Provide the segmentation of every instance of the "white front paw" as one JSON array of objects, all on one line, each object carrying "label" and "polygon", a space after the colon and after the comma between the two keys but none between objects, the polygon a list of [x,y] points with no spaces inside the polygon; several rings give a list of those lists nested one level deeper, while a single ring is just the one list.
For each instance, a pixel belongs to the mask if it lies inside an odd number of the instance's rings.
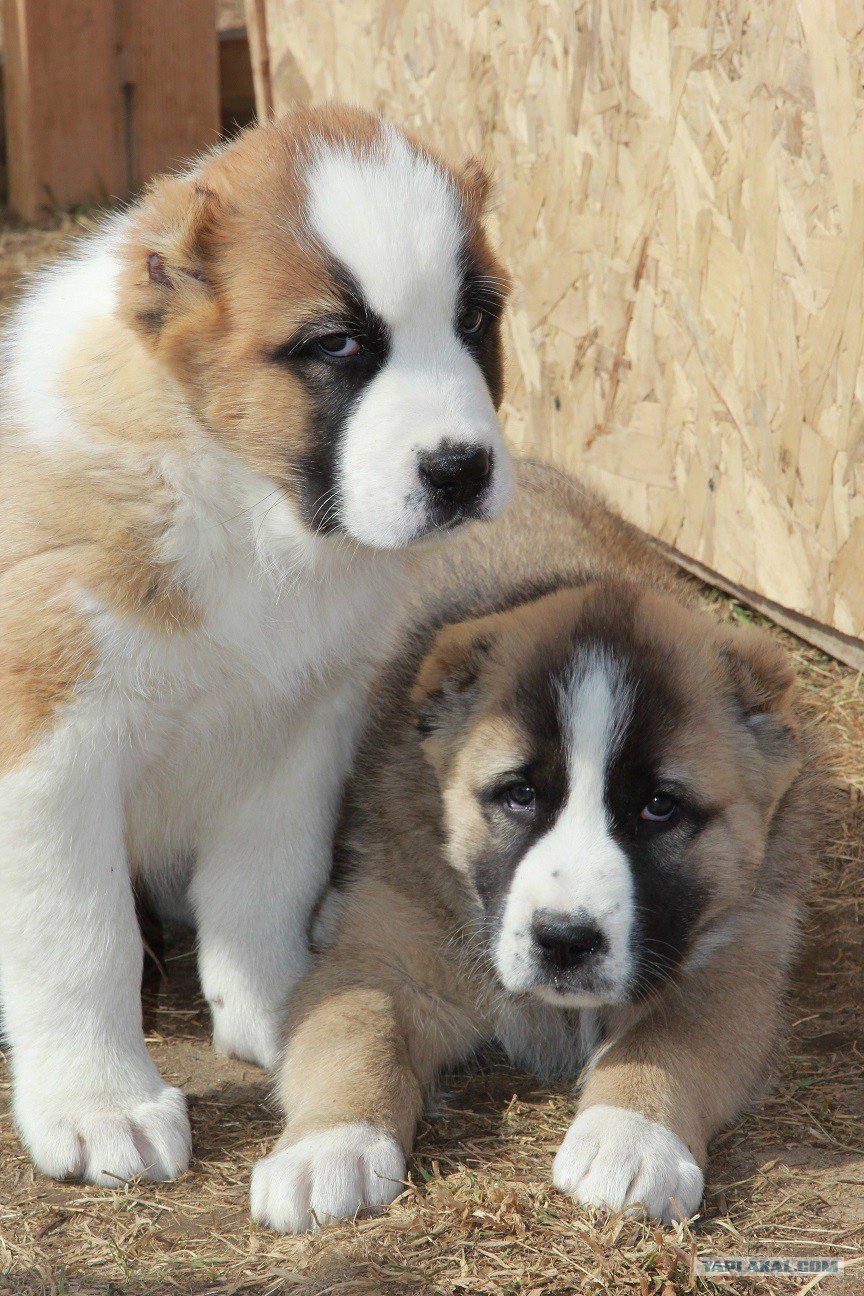
[{"label": "white front paw", "polygon": [[183,1093],[159,1081],[152,1091],[108,1100],[91,1100],[83,1093],[34,1101],[16,1094],[15,1117],[23,1141],[37,1169],[56,1179],[81,1178],[93,1184],[111,1186],[140,1175],[155,1180],[172,1179],[188,1168],[191,1152],[191,1134]]},{"label": "white front paw", "polygon": [[648,1119],[636,1111],[607,1105],[598,1105],[587,1108],[575,1119],[557,1153],[553,1167],[553,1183],[560,1190],[574,1195],[579,1202],[615,1211],[640,1204],[651,1217],[667,1223],[674,1219],[690,1217],[699,1208],[704,1186],[703,1174],[686,1145],[666,1127]]},{"label": "white front paw", "polygon": [[258,1162],[253,1171],[251,1186],[251,1203],[253,1219],[283,1233],[299,1233],[340,1219],[352,1219],[362,1208],[378,1208],[391,1202],[402,1190],[406,1172],[405,1158],[397,1142],[379,1127],[364,1123],[346,1124],[304,1138],[295,1144],[275,1152]]}]

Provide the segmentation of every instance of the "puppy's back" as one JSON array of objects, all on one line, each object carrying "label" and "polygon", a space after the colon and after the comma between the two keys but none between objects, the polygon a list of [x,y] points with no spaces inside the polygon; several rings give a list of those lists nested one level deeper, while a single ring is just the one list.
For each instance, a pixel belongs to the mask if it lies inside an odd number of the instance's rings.
[{"label": "puppy's back", "polygon": [[657,589],[676,589],[679,598],[688,599],[684,585],[643,535],[612,511],[597,495],[548,464],[525,459],[518,464],[516,493],[512,504],[502,517],[491,523],[473,524],[460,536],[416,557],[413,596],[415,626],[427,621],[438,623],[505,608],[555,588],[603,578],[632,579]]}]

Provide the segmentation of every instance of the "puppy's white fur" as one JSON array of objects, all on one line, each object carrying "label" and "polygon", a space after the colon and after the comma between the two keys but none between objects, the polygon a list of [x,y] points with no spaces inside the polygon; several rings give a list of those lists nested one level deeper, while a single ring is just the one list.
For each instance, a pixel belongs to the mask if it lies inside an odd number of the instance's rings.
[{"label": "puppy's white fur", "polygon": [[704,1187],[704,1176],[685,1144],[667,1128],[633,1110],[600,1104],[588,1108],[575,1119],[558,1151],[553,1166],[553,1183],[562,1191],[572,1194],[583,1204],[616,1211],[631,1207],[642,1207],[649,1216],[665,1223],[692,1216],[699,1207]]},{"label": "puppy's white fur", "polygon": [[59,390],[59,380],[66,368],[72,350],[89,321],[111,315],[116,307],[118,263],[115,250],[123,219],[115,218],[97,235],[83,241],[77,254],[36,275],[8,325],[2,344],[4,418],[21,430],[28,440],[43,450],[56,451],[91,443],[87,433],[73,417]]},{"label": "puppy's white fur", "polygon": [[352,1218],[362,1209],[379,1207],[390,1203],[403,1190],[406,1171],[405,1157],[396,1141],[382,1129],[367,1123],[339,1125],[306,1138],[259,1161],[253,1171],[251,1190],[252,1215],[255,1220],[281,1232],[301,1233],[340,1219]]},{"label": "puppy's white fur", "polygon": [[[630,862],[612,836],[604,800],[605,779],[631,699],[611,658],[598,653],[583,672],[572,680],[562,709],[567,721],[569,794],[554,826],[526,854],[515,873],[508,894],[494,956],[503,984],[511,993],[529,991],[557,1006],[589,1007],[623,998],[631,972],[630,936],[634,917],[634,893]],[[557,991],[538,975],[530,925],[537,912],[559,912],[568,919],[577,914],[602,931],[609,947],[596,972],[603,993]]]},{"label": "puppy's white fur", "polygon": [[[436,450],[442,439],[484,447],[496,461],[496,472],[484,506],[489,516],[498,516],[513,492],[512,470],[502,449],[497,416],[481,372],[454,332],[460,294],[460,197],[451,179],[427,157],[417,153],[398,132],[387,129],[372,154],[360,156],[348,149],[320,149],[311,172],[309,222],[316,237],[353,274],[367,301],[390,326],[392,350],[385,368],[360,396],[340,451],[341,508],[348,530],[365,543],[401,547],[424,527],[425,508],[417,467],[419,453]],[[356,237],[361,227],[369,236]]]}]

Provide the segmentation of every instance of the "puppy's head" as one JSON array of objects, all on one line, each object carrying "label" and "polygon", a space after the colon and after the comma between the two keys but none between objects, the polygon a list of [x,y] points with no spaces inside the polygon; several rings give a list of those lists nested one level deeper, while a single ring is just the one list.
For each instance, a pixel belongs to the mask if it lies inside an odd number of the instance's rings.
[{"label": "puppy's head", "polygon": [[121,298],[124,317],[145,337],[185,388],[195,414],[209,432],[282,491],[306,527],[315,532],[342,532],[372,547],[397,548],[436,530],[499,514],[509,498],[513,475],[496,416],[502,393],[500,318],[509,285],[487,242],[482,223],[488,181],[478,164],[455,171],[390,125],[359,111],[332,108],[292,116],[269,126],[252,128],[186,178],[162,179],[145,197],[124,246]]},{"label": "puppy's head", "polygon": [[467,876],[478,898],[497,975],[510,992],[528,992],[565,1007],[620,1003],[640,999],[683,964],[705,958],[731,934],[736,907],[751,895],[763,861],[771,816],[800,764],[790,700],[794,677],[781,652],[762,636],[730,631],[662,596],[619,584],[600,583],[553,594],[506,613],[442,629],[419,673],[414,692],[421,743],[439,781],[449,863]]}]

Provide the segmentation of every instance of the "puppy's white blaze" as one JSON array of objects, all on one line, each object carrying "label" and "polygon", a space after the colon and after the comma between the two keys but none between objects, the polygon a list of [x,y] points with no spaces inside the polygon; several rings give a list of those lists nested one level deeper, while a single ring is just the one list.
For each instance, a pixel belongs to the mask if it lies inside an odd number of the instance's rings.
[{"label": "puppy's white blaze", "polygon": [[[560,702],[568,749],[569,796],[551,830],[526,853],[513,878],[503,914],[495,959],[505,987],[512,992],[529,991],[558,1005],[587,1006],[621,998],[631,971],[630,941],[634,914],[634,889],[628,858],[612,837],[604,796],[607,770],[617,748],[631,700],[630,692],[609,656],[597,653],[562,692]],[[539,980],[539,967],[532,949],[531,924],[537,910],[549,910],[596,924],[606,937],[609,951],[596,970],[603,987],[603,993],[573,992],[563,994]]]},{"label": "puppy's white blaze", "polygon": [[355,277],[370,305],[392,326],[398,326],[420,310],[451,319],[460,285],[459,255],[464,231],[458,192],[450,175],[430,158],[418,153],[399,132],[385,126],[374,144],[358,153],[344,146],[319,145],[307,174],[307,218],[314,234]]},{"label": "puppy's white blaze", "polygon": [[339,460],[343,521],[349,532],[364,542],[384,547],[401,547],[424,529],[427,505],[418,472],[418,457],[423,451],[434,452],[444,440],[482,446],[491,452],[494,462],[493,480],[482,506],[485,516],[494,517],[504,510],[512,493],[512,467],[500,434],[497,415],[479,367],[454,335],[451,321],[437,335],[431,327],[422,338],[412,336],[408,330],[394,333],[392,351],[388,361],[361,397],[346,429]]}]

